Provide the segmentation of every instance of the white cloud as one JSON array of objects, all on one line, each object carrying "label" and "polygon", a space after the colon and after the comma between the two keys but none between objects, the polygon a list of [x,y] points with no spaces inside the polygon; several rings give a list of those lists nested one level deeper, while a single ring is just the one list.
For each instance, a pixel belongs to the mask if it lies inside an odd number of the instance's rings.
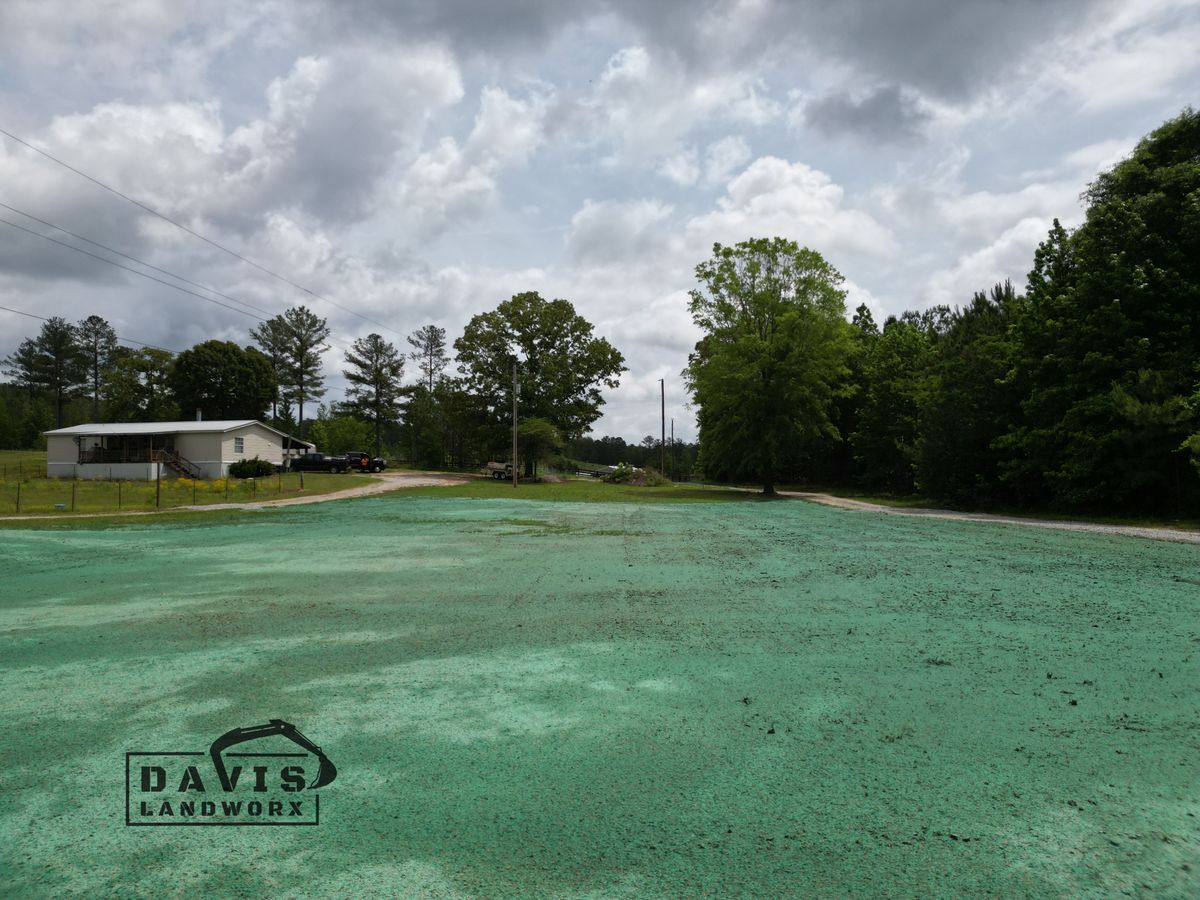
[{"label": "white cloud", "polygon": [[783,116],[781,106],[768,96],[762,80],[749,71],[720,71],[708,74],[691,71],[676,58],[638,46],[623,48],[610,58],[593,91],[569,109],[557,113],[571,135],[588,142],[610,145],[613,150],[612,162],[638,162],[650,160],[664,165],[670,178],[686,177],[687,166],[677,158],[678,150],[664,154],[664,147],[675,148],[695,129],[712,126],[715,121],[759,128]]},{"label": "white cloud", "polygon": [[739,136],[731,135],[710,144],[705,153],[704,179],[710,184],[726,182],[734,170],[742,166],[750,160],[752,154],[748,143]]},{"label": "white cloud", "polygon": [[696,183],[701,175],[698,150],[694,146],[680,150],[664,159],[659,165],[657,170],[659,174],[681,186],[690,186]]},{"label": "white cloud", "polygon": [[601,264],[630,263],[640,258],[661,255],[670,243],[670,230],[663,227],[672,214],[672,207],[655,200],[640,200],[623,202],[586,200],[584,206],[571,218],[571,226],[566,237],[567,257],[575,263]]},{"label": "white cloud", "polygon": [[544,140],[544,119],[551,96],[546,93],[539,93],[522,100],[510,96],[503,88],[486,86],[481,93],[479,111],[466,145],[468,155],[484,162],[493,170],[511,166],[524,166]]},{"label": "white cloud", "polygon": [[897,242],[893,235],[867,213],[843,207],[843,189],[826,174],[799,162],[791,163],[776,157],[761,157],[728,183],[726,196],[719,198],[716,211],[691,218],[686,227],[690,245],[708,245],[715,241],[733,243],[755,236],[784,236],[829,256],[847,251],[886,256],[896,252]]},{"label": "white cloud", "polygon": [[[1148,101],[1166,95],[1185,78],[1200,73],[1200,10],[1195,3],[1168,1],[1109,6],[1103,16],[1095,17],[1092,30],[1082,38],[1062,39],[1046,58],[1051,61],[1043,76],[1047,82],[1060,86],[1080,99],[1086,112],[1099,112]],[[1162,28],[1164,20],[1171,22],[1169,28]]]},{"label": "white cloud", "polygon": [[1052,221],[1041,218],[1024,218],[1006,230],[994,241],[961,257],[950,267],[937,272],[929,279],[923,294],[921,306],[925,307],[938,304],[965,305],[976,291],[986,291],[996,284],[1010,278],[1018,291],[1023,290],[1028,272],[1032,267],[1033,253],[1039,243],[1045,239]]},{"label": "white cloud", "polygon": [[1111,168],[1130,155],[1137,142],[1135,138],[1123,137],[1105,140],[1087,145],[1067,154],[1065,161],[1068,166],[1087,177],[1094,175]]}]

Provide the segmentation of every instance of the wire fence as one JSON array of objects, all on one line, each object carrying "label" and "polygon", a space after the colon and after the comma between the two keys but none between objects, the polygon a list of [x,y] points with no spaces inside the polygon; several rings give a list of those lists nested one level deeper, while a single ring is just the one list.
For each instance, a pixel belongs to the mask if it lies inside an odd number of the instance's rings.
[{"label": "wire fence", "polygon": [[284,473],[252,479],[223,478],[207,480],[182,477],[152,481],[100,480],[45,477],[44,464],[41,474],[23,479],[6,477],[0,484],[0,514],[97,513],[160,509],[250,502],[299,495],[326,492],[332,488],[352,486],[344,476],[304,473]]},{"label": "wire fence", "polygon": [[47,477],[47,466],[44,454],[25,457],[15,456],[5,453],[5,457],[0,464],[0,482],[23,481]]}]

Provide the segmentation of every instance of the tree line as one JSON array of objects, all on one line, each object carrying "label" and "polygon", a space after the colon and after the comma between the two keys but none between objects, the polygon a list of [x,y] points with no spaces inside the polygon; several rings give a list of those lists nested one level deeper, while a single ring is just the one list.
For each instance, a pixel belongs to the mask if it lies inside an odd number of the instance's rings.
[{"label": "tree line", "polygon": [[940,306],[888,318],[880,327],[864,305],[847,321],[841,275],[816,252],[776,237],[714,247],[714,257],[698,266],[689,308],[703,333],[684,373],[699,411],[701,465],[710,477],[758,481],[768,494],[784,482],[849,485],[896,494],[918,493],[943,503],[970,508],[1046,508],[1086,512],[1194,515],[1200,506],[1200,115],[1189,108],[1141,141],[1130,158],[1101,174],[1087,190],[1085,223],[1069,232],[1057,221],[1036,251],[1024,294],[1007,282],[977,293],[963,307]]},{"label": "tree line", "polygon": [[[326,319],[299,305],[250,329],[248,345],[210,339],[177,354],[151,347],[134,349],[121,346],[111,325],[96,315],[75,323],[53,317],[2,362],[10,382],[0,386],[0,448],[38,447],[43,430],[86,421],[132,422],[186,419],[260,419],[311,441],[328,453],[372,446],[378,454],[386,445],[401,457],[431,468],[472,467],[487,457],[509,458],[513,366],[520,378],[520,450],[531,475],[538,462],[558,455],[569,441],[581,438],[600,415],[601,387],[616,387],[625,360],[565,299],[546,300],[528,291],[472,318],[453,346],[459,374],[448,374],[451,357],[445,329],[430,323],[407,335],[407,353],[375,332],[355,340],[342,356],[347,384],[344,399],[312,409],[326,394],[321,362],[331,332]],[[405,384],[405,363],[416,366],[416,383]]]},{"label": "tree line", "polygon": [[[767,494],[785,482],[849,486],[975,508],[1009,507],[1183,515],[1200,508],[1200,115],[1189,108],[1141,141],[1131,156],[1088,186],[1085,223],[1069,232],[1056,222],[1035,253],[1024,294],[1005,281],[973,295],[965,305],[906,312],[877,323],[866,305],[847,318],[842,276],[818,252],[777,237],[714,247],[712,258],[698,265],[689,309],[702,334],[684,372],[700,428],[699,446],[674,443],[668,469],[718,480],[760,482]],[[528,472],[561,453],[582,463],[654,465],[662,444],[651,436],[638,445],[587,435],[603,404],[602,388],[617,386],[624,359],[567,301],[526,291],[471,319],[452,347],[458,373],[447,373],[452,358],[444,329],[428,324],[409,334],[405,353],[376,333],[356,340],[345,354],[346,397],[327,405],[320,361],[330,332],[326,321],[301,305],[252,328],[250,345],[208,340],[182,353],[120,347],[109,324],[95,315],[75,324],[52,318],[3,362],[11,383],[0,386],[0,447],[33,446],[45,428],[84,420],[149,421],[179,418],[260,418],[311,439],[328,452],[387,445],[400,457],[430,468],[464,467],[509,456],[514,365],[519,376],[521,454]],[[417,368],[414,384],[404,383],[406,362]]]}]

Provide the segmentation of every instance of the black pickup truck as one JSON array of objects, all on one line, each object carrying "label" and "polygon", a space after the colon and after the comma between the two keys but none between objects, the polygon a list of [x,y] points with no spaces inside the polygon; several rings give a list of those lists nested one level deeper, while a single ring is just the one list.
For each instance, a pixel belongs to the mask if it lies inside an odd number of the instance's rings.
[{"label": "black pickup truck", "polygon": [[351,467],[349,460],[343,456],[329,456],[318,453],[307,453],[290,460],[289,471],[311,471],[335,473],[343,473],[349,471]]},{"label": "black pickup truck", "polygon": [[362,472],[380,472],[386,468],[386,461],[379,457],[373,457],[363,451],[352,451],[345,454],[345,458],[348,462],[351,471]]}]

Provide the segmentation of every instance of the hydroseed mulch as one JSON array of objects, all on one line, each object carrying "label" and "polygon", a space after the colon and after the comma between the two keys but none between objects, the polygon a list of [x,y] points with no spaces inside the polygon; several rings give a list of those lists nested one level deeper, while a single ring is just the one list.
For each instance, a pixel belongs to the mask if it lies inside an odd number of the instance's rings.
[{"label": "hydroseed mulch", "polygon": [[[236,524],[142,523],[104,530],[6,532],[1,536],[0,883],[6,896],[474,896],[1025,896],[1200,895],[1200,554],[1191,546],[996,525],[883,517],[792,502],[666,506],[386,497],[241,517]],[[125,751],[204,748],[221,732],[275,718],[294,722],[336,762],[338,778],[323,790],[319,827],[133,828],[123,825]]]}]

